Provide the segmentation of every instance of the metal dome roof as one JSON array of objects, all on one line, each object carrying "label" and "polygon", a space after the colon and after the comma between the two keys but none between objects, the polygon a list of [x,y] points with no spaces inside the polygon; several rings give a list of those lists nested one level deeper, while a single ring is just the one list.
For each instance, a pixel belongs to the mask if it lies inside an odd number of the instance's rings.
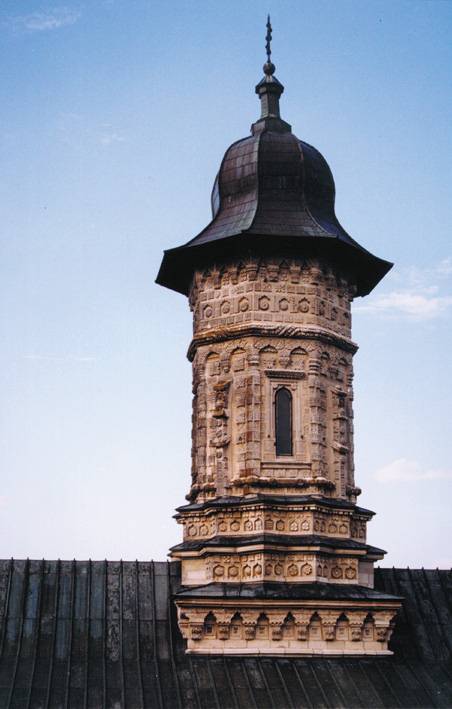
[{"label": "metal dome roof", "polygon": [[265,130],[235,143],[226,151],[212,191],[212,206],[213,218],[209,225],[186,245],[194,246],[242,233],[287,236],[336,237],[356,247],[356,244],[337,221],[334,210],[335,187],[331,170],[323,157],[316,149],[300,140],[290,132],[279,132]]},{"label": "metal dome roof", "polygon": [[294,135],[289,124],[281,119],[279,111],[279,100],[284,88],[274,75],[275,66],[268,61],[264,66],[265,76],[255,89],[261,101],[262,117],[251,126],[251,135],[232,144],[225,153],[212,192],[212,220],[199,234],[182,246],[166,251],[156,281],[160,284],[188,295],[193,271],[213,261],[218,262],[231,257],[242,257],[248,254],[268,255],[283,252],[285,256],[301,257],[313,255],[328,259],[349,272],[356,283],[358,296],[369,293],[393,265],[371,254],[358,244],[341,226],[334,212],[335,186],[331,170],[320,152]]}]

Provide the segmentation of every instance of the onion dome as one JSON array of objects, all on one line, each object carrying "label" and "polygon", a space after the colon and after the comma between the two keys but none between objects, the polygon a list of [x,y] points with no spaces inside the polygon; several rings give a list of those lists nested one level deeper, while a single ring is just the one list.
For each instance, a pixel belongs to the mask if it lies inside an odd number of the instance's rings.
[{"label": "onion dome", "polygon": [[318,150],[295,136],[291,130],[291,126],[280,118],[279,100],[285,88],[274,75],[275,67],[270,58],[271,26],[267,35],[267,62],[263,65],[264,76],[255,89],[261,102],[261,116],[251,127],[251,135],[232,144],[225,153],[212,190],[212,220],[199,234],[182,246],[165,251],[156,283],[188,295],[194,270],[232,258],[242,258],[248,255],[280,255],[298,257],[318,256],[338,265],[353,278],[357,287],[357,295],[368,295],[393,265],[373,255],[358,244],[342,227],[335,214],[335,186],[333,176],[327,162]]}]

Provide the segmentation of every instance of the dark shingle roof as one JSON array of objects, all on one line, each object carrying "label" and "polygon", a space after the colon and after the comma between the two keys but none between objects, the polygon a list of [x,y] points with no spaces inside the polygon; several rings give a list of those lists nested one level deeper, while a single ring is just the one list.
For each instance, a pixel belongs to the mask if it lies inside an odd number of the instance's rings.
[{"label": "dark shingle roof", "polygon": [[175,708],[190,709],[336,707],[452,707],[452,573],[448,571],[400,570],[381,569],[376,571],[376,589],[406,598],[391,642],[394,658],[258,658],[185,656],[171,595],[179,586],[179,567],[177,563],[131,562],[1,561],[0,566],[0,708],[14,709],[95,709],[105,707],[114,709]]}]

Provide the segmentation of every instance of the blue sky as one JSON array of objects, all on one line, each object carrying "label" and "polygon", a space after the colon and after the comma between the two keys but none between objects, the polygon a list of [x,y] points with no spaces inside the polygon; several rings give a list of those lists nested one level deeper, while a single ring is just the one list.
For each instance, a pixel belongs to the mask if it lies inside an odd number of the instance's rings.
[{"label": "blue sky", "polygon": [[0,556],[10,557],[162,559],[181,534],[172,517],[174,507],[183,503],[189,484],[191,370],[185,356],[191,333],[191,318],[184,297],[153,285],[163,250],[184,242],[200,231],[210,218],[209,192],[223,153],[231,142],[247,134],[260,109],[253,87],[261,79],[266,13],[270,8],[274,30],[273,57],[285,88],[281,113],[299,137],[316,146],[326,156],[336,180],[338,217],[348,232],[372,252],[397,264],[374,293],[354,305],[354,339],[361,345],[355,361],[356,482],[364,489],[359,503],[378,512],[369,529],[369,541],[388,550],[386,565],[437,567],[452,566],[450,498],[452,493],[451,417],[452,259],[450,200],[451,168],[451,2],[337,0],[252,2],[108,0],[63,3],[5,0],[0,5],[2,118],[0,148],[3,173],[1,188],[1,331]]}]

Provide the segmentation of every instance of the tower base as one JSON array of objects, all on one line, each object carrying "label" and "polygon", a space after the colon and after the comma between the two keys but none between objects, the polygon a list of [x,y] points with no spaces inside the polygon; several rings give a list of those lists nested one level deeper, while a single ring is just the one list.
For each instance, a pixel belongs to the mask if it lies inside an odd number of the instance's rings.
[{"label": "tower base", "polygon": [[388,647],[396,613],[401,603],[401,598],[381,593],[365,587],[316,583],[310,584],[265,584],[218,584],[182,589],[175,598],[180,629],[187,644],[187,652],[201,654],[270,655],[392,655]]}]

